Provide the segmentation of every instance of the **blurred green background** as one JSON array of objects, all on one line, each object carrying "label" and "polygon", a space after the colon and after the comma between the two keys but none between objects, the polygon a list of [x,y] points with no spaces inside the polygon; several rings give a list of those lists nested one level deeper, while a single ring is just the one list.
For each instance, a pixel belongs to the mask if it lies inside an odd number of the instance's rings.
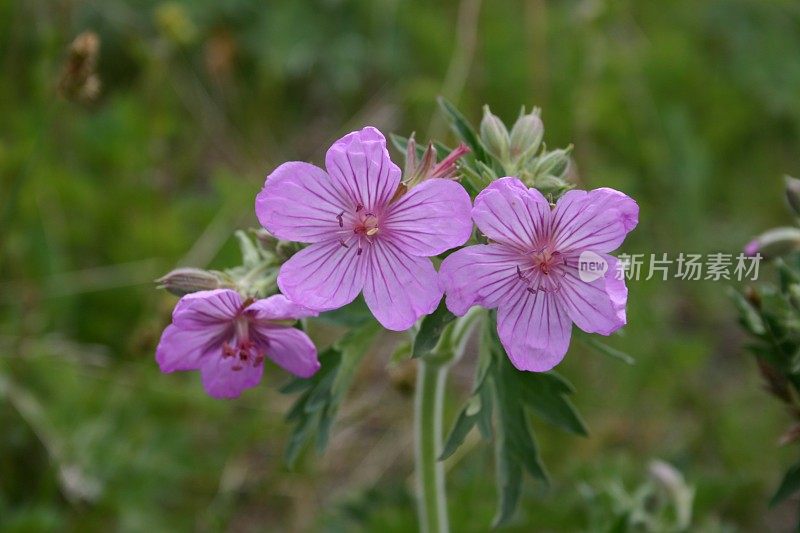
[{"label": "blurred green background", "polygon": [[[161,376],[152,356],[175,299],[154,289],[152,280],[176,265],[224,268],[238,261],[233,229],[256,225],[252,203],[266,173],[286,159],[321,161],[331,140],[368,123],[395,132],[452,141],[434,101],[445,94],[476,122],[483,103],[510,122],[522,104],[542,106],[548,146],[572,144],[581,187],[617,187],[640,201],[642,222],[623,247],[625,253],[738,251],[753,233],[790,220],[782,202],[782,173],[800,175],[800,3],[775,0],[603,0],[427,1],[417,0],[304,1],[206,0],[175,2],[104,0],[0,0],[0,530],[5,531],[409,531],[416,526],[412,499],[411,408],[406,365],[389,365],[389,349],[376,349],[359,375],[324,457],[307,452],[296,471],[288,471],[281,460],[288,430],[281,417],[292,400],[276,392],[287,377],[273,367],[265,384],[232,403],[207,399],[195,374]],[[766,502],[797,451],[777,446],[789,418],[763,391],[754,363],[744,350],[724,281],[630,281],[629,325],[608,343],[635,356],[632,367],[574,345],[560,371],[577,386],[575,401],[592,431],[589,439],[568,438],[546,426],[535,425],[553,480],[550,490],[528,481],[520,511],[508,531],[593,531],[598,495],[620,482],[631,491],[646,478],[649,461],[662,458],[676,466],[696,489],[695,528],[788,531],[796,519],[797,501],[768,510]],[[476,439],[449,465],[450,507],[454,531],[486,531],[495,508],[492,451]],[[82,99],[61,97],[71,40],[86,29],[97,33],[99,93]],[[448,425],[471,380],[469,357],[451,374]]]}]

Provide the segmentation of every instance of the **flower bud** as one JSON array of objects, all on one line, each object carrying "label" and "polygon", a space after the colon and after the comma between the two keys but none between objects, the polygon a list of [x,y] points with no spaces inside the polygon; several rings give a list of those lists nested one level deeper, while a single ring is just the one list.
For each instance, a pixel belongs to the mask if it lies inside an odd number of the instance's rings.
[{"label": "flower bud", "polygon": [[219,288],[223,286],[222,281],[219,275],[215,273],[195,268],[177,268],[156,281],[158,288],[162,288],[177,296],[182,296],[191,293],[206,290],[211,290]]},{"label": "flower bud", "polygon": [[556,177],[560,177],[566,172],[569,162],[569,155],[572,148],[571,146],[565,149],[559,149],[548,152],[536,160],[535,171],[536,176],[551,175]]},{"label": "flower bud", "polygon": [[800,216],[800,179],[794,178],[789,176],[785,176],[785,192],[788,203],[796,215]]},{"label": "flower bud", "polygon": [[510,135],[510,157],[513,162],[518,165],[525,162],[529,158],[536,153],[540,146],[543,138],[544,130],[543,122],[539,116],[539,109],[535,108],[530,114],[522,114],[517,120],[512,128]]},{"label": "flower bud", "polygon": [[780,227],[768,230],[751,241],[743,248],[746,255],[753,256],[759,254],[766,259],[778,257],[800,249],[800,229],[792,227]]},{"label": "flower bud", "polygon": [[492,114],[488,106],[484,106],[484,115],[480,125],[480,137],[487,150],[502,163],[507,163],[509,158],[509,143],[510,143],[508,130],[501,120],[496,115]]}]

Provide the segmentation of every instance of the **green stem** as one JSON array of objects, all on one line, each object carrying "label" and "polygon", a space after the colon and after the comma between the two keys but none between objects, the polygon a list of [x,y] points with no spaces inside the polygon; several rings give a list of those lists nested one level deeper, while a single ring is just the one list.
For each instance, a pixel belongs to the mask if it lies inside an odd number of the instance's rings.
[{"label": "green stem", "polygon": [[415,451],[419,522],[422,533],[445,533],[449,530],[446,500],[443,463],[438,461],[442,445],[442,422],[445,385],[449,362],[423,357],[418,360],[418,370],[415,409]]}]

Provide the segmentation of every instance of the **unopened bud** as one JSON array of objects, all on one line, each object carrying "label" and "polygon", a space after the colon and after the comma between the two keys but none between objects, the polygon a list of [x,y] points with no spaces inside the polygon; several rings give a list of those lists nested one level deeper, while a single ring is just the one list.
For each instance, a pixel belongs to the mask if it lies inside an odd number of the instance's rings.
[{"label": "unopened bud", "polygon": [[449,179],[456,178],[457,166],[456,164],[459,159],[470,152],[470,148],[463,143],[454,149],[441,161],[433,168],[429,177],[431,179],[437,178],[444,179]]},{"label": "unopened bud", "polygon": [[566,172],[569,162],[569,155],[572,148],[571,146],[565,149],[559,149],[546,153],[536,161],[535,172],[536,176],[547,175],[551,175],[556,177],[560,177]]},{"label": "unopened bud", "polygon": [[785,192],[788,203],[796,215],[800,215],[800,179],[794,178],[789,176],[785,176]]},{"label": "unopened bud", "polygon": [[179,268],[170,272],[157,280],[158,288],[162,288],[178,296],[182,296],[191,293],[206,290],[211,290],[219,288],[223,286],[220,276],[216,273],[194,268]]},{"label": "unopened bud", "polygon": [[480,137],[488,151],[502,163],[508,162],[509,154],[509,146],[510,142],[508,130],[501,120],[496,115],[492,114],[488,106],[484,106],[484,114],[480,126]]},{"label": "unopened bud", "polygon": [[539,148],[544,134],[544,128],[543,123],[539,115],[539,109],[535,108],[533,112],[528,114],[522,114],[517,120],[512,128],[510,135],[510,159],[516,164],[523,163],[529,158],[535,154]]},{"label": "unopened bud", "polygon": [[769,259],[785,255],[794,251],[800,250],[800,229],[792,227],[781,227],[768,230],[751,241],[744,248],[745,255],[754,256],[759,255],[765,259]]}]

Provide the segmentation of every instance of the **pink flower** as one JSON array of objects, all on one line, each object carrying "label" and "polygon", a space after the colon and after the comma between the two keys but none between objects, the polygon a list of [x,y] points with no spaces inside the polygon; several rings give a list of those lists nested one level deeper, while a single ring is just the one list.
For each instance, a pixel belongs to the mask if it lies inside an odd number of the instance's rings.
[{"label": "pink flower", "polygon": [[156,351],[156,359],[162,372],[200,370],[204,387],[208,394],[217,398],[237,398],[244,389],[256,386],[262,378],[264,357],[268,358],[286,370],[300,377],[311,377],[320,367],[315,346],[305,333],[289,325],[296,319],[318,314],[277,295],[261,300],[243,300],[237,292],[229,289],[217,289],[192,293],[181,298],[173,311],[173,322],[164,331]]},{"label": "pink flower", "polygon": [[443,294],[435,269],[428,258],[465,243],[472,231],[469,196],[459,184],[450,180],[428,179],[395,200],[400,182],[400,169],[390,160],[383,135],[375,128],[368,127],[347,135],[333,144],[326,154],[326,171],[307,163],[291,162],[279,166],[267,179],[256,200],[256,213],[262,225],[278,238],[311,243],[282,266],[278,279],[279,288],[289,299],[316,310],[330,310],[351,303],[362,290],[367,304],[379,322],[388,329],[400,331],[410,328],[418,318],[435,310]]},{"label": "pink flower", "polygon": [[[576,190],[567,192],[553,209],[537,189],[527,189],[517,178],[507,177],[494,182],[476,197],[472,216],[480,231],[491,240],[491,244],[466,247],[448,256],[441,265],[440,274],[447,296],[446,305],[454,314],[463,315],[473,304],[497,309],[498,335],[513,364],[520,370],[548,371],[562,360],[569,345],[572,322],[586,332],[608,335],[625,324],[627,291],[624,281],[618,274],[617,260],[607,253],[616,249],[638,222],[638,207],[634,200],[614,189],[602,188],[587,192]],[[579,270],[579,259],[583,262],[587,258],[608,269]]]}]

